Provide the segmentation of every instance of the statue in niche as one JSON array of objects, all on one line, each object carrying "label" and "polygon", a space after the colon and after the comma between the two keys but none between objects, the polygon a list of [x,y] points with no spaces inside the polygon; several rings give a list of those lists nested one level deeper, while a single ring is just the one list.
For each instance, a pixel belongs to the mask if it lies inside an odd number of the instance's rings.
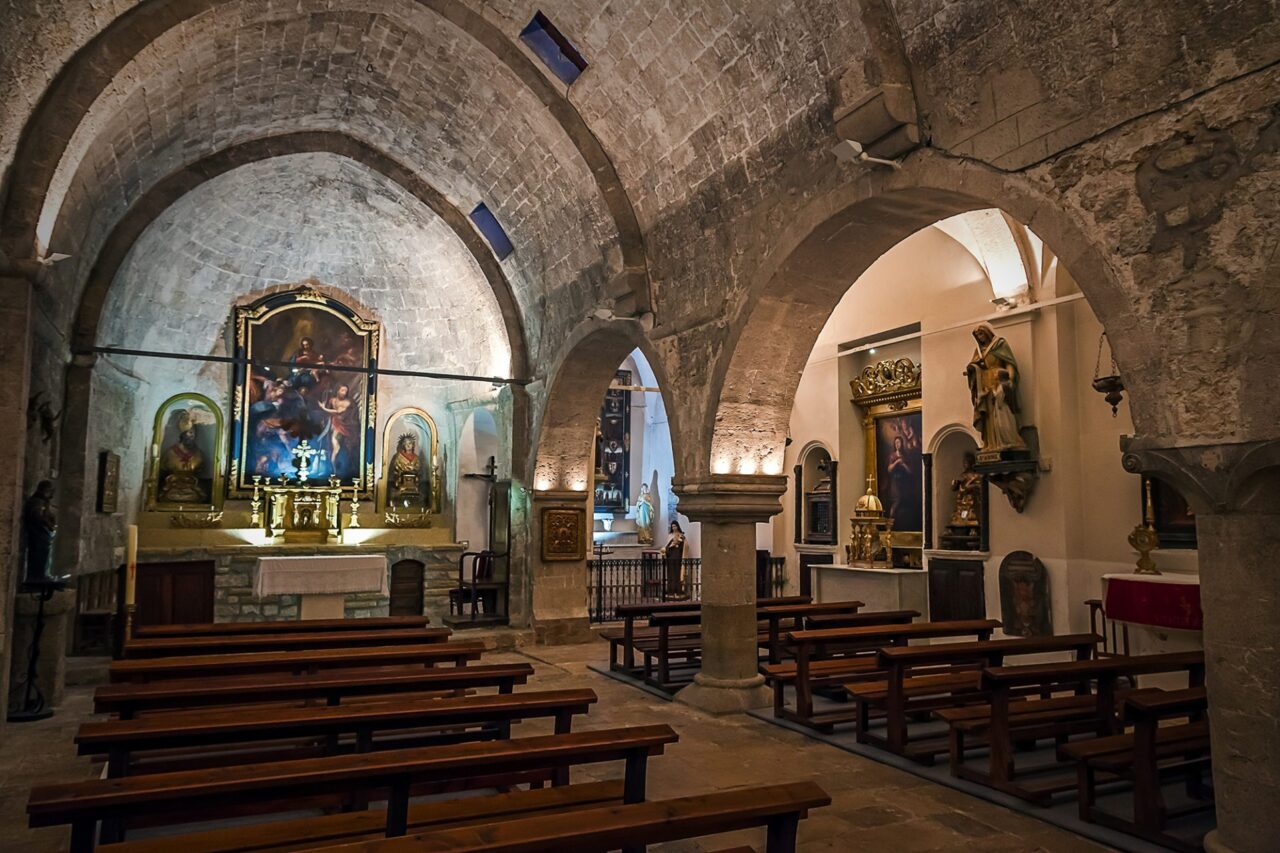
[{"label": "statue in niche", "polygon": [[974,410],[973,425],[981,434],[983,456],[991,455],[995,459],[1002,451],[1024,451],[1028,449],[1021,436],[1019,420],[1019,373],[1017,363],[1006,340],[998,336],[991,325],[985,322],[978,325],[972,332],[978,346],[966,370]]},{"label": "statue in niche", "polygon": [[422,462],[418,452],[418,436],[411,432],[407,432],[400,435],[397,441],[397,447],[391,466],[392,496],[395,501],[408,499],[416,503],[422,499],[420,490]]},{"label": "statue in niche", "polygon": [[951,527],[980,527],[980,511],[982,495],[982,476],[974,470],[975,457],[973,453],[965,452],[963,459],[964,466],[959,476],[952,481],[951,488],[955,495],[955,507],[949,525]]},{"label": "statue in niche", "polygon": [[56,513],[53,506],[54,486],[50,480],[42,480],[25,503],[23,513],[23,527],[26,549],[26,578],[27,582],[45,580],[53,577],[52,569],[53,549],[57,524]]},{"label": "statue in niche", "polygon": [[643,544],[652,544],[654,539],[653,534],[654,508],[648,484],[642,483],[636,501],[636,510],[635,515],[638,531],[638,543]]},{"label": "statue in niche", "polygon": [[678,521],[673,518],[670,523],[669,528],[670,533],[667,542],[662,549],[666,578],[665,589],[665,599],[684,599],[689,597],[684,590],[683,577],[683,558],[686,540],[683,530]]},{"label": "statue in niche", "polygon": [[198,474],[204,463],[204,455],[198,445],[194,422],[189,410],[183,409],[174,413],[178,435],[177,440],[168,448],[163,451],[160,462],[160,473],[161,483],[159,496],[162,501],[169,503],[203,503],[208,501],[208,496],[199,480]]}]

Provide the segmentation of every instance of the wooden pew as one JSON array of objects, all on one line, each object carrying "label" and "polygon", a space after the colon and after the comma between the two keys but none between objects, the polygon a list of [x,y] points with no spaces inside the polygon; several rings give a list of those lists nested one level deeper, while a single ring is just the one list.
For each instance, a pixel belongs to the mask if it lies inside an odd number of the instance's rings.
[{"label": "wooden pew", "polygon": [[342,649],[334,649],[191,656],[149,659],[114,661],[109,668],[110,682],[141,682],[172,678],[185,678],[271,672],[282,674],[315,672],[328,669],[415,664],[426,666],[449,663],[460,666],[481,657],[485,646],[480,642],[445,642],[428,644]]},{"label": "wooden pew", "polygon": [[[623,629],[604,629],[599,635],[610,643],[610,669],[635,674],[638,670],[634,656],[634,641],[641,636],[656,636],[656,631],[650,632],[636,628],[636,620],[649,618],[656,614],[676,612],[698,612],[701,607],[700,602],[680,601],[625,604],[615,606],[615,615],[623,621]],[[807,603],[812,600],[807,596],[785,596],[781,597],[757,598],[757,607],[779,604]],[[618,662],[618,650],[622,651],[622,662]]]},{"label": "wooden pew", "polygon": [[208,654],[224,654],[266,651],[282,651],[333,648],[347,648],[398,645],[425,644],[447,641],[453,632],[448,628],[416,628],[380,629],[364,631],[300,632],[218,636],[134,639],[125,646],[125,657],[131,659]]},{"label": "wooden pew", "polygon": [[[849,708],[814,714],[813,696],[816,689],[871,679],[881,672],[874,651],[881,647],[905,645],[911,639],[975,636],[985,641],[1000,624],[999,620],[958,620],[912,623],[904,615],[915,611],[891,611],[885,615],[891,619],[889,623],[788,632],[784,637],[794,653],[794,661],[762,665],[761,672],[774,690],[774,716],[824,731],[831,731],[836,724],[853,721],[856,713]],[[796,697],[795,712],[786,706],[785,687],[794,686]],[[855,615],[871,617],[874,613]]]},{"label": "wooden pew", "polygon": [[769,663],[779,663],[781,659],[781,646],[782,622],[792,620],[794,629],[801,629],[808,618],[826,615],[846,615],[856,613],[865,605],[862,601],[848,601],[774,605],[757,608],[757,618],[768,623],[768,635],[767,642]]},{"label": "wooden pew", "polygon": [[[1061,764],[1051,763],[1022,768],[1015,767],[1015,744],[1050,737],[1062,743],[1071,735],[1090,733],[1100,738],[1123,730],[1116,712],[1118,687],[1142,675],[1187,671],[1191,685],[1203,684],[1204,662],[1203,652],[1183,652],[1132,657],[1114,656],[1100,659],[989,668],[982,673],[982,685],[990,704],[939,710],[936,715],[950,724],[951,774],[1045,805],[1053,794],[1076,787],[1075,773],[1063,774]],[[986,771],[963,763],[970,740],[984,737],[990,754]],[[1016,694],[1019,689],[1046,697],[1022,701]],[[1049,698],[1050,692],[1073,689],[1075,695]]]},{"label": "wooden pew", "polygon": [[336,803],[354,795],[387,799],[385,835],[403,835],[407,830],[409,797],[442,790],[493,787],[541,778],[562,777],[569,766],[625,760],[624,800],[637,803],[644,799],[647,760],[679,739],[668,725],[653,725],[525,738],[383,751],[78,782],[33,788],[26,807],[30,827],[71,825],[71,853],[94,850],[98,821],[109,821],[116,837],[124,832],[113,825],[146,818],[152,825],[175,825],[224,817],[245,806],[282,812],[295,809],[300,799],[313,803],[326,796]]},{"label": "wooden pew", "polygon": [[[1169,820],[1214,807],[1211,801],[1204,799],[1200,776],[1210,768],[1209,723],[1203,718],[1209,706],[1204,686],[1196,686],[1170,692],[1156,689],[1138,690],[1128,696],[1124,706],[1124,719],[1134,725],[1133,731],[1063,745],[1059,752],[1077,762],[1080,818],[1126,832],[1165,847],[1188,852],[1201,850],[1201,843],[1168,833]],[[1098,775],[1111,779],[1129,779],[1132,783],[1133,815],[1131,821],[1097,807]],[[1185,807],[1169,810],[1163,801],[1162,780],[1171,776],[1185,777],[1189,793],[1201,799]],[[1186,723],[1161,726],[1161,722],[1185,717]]]},{"label": "wooden pew", "polygon": [[422,628],[429,624],[428,617],[415,615],[360,618],[356,619],[279,620],[252,622],[195,623],[143,626],[135,626],[133,634],[136,639],[211,636],[234,636],[258,634],[312,632],[412,629]]},{"label": "wooden pew", "polygon": [[[644,850],[647,845],[762,827],[766,828],[766,853],[795,853],[799,823],[811,809],[828,806],[832,799],[814,782],[806,781],[728,790],[688,797],[579,810],[567,815],[543,815],[494,823],[418,833],[407,837],[355,843],[327,848],[334,853],[401,853],[448,850],[454,853],[524,853],[528,851],[573,851],[577,853],[601,853],[619,848]],[[738,853],[743,847],[720,853]]]},{"label": "wooden pew", "polygon": [[804,630],[818,630],[834,628],[846,628],[888,624],[908,624],[921,615],[918,610],[904,609],[900,610],[858,612],[850,613],[818,614],[807,616],[804,621]]},{"label": "wooden pew", "polygon": [[[856,733],[859,742],[876,744],[890,751],[924,763],[932,763],[936,754],[945,754],[949,748],[949,739],[945,737],[916,744],[908,744],[907,720],[909,713],[986,702],[980,681],[982,668],[1000,666],[1008,656],[1062,652],[1071,652],[1080,660],[1090,658],[1098,637],[1092,634],[1073,634],[1044,637],[1000,639],[976,642],[882,648],[877,653],[879,667],[885,671],[885,680],[846,684],[856,706]],[[868,732],[868,723],[873,709],[882,709],[886,720],[886,732],[883,738]],[[926,674],[911,674],[924,667]]]},{"label": "wooden pew", "polygon": [[[81,755],[107,756],[108,779],[171,768],[173,764],[189,767],[304,757],[297,751],[321,755],[347,751],[364,752],[377,749],[471,740],[481,737],[509,737],[511,722],[537,718],[554,718],[557,734],[569,733],[574,715],[585,714],[598,698],[590,688],[503,695],[497,694],[336,707],[218,709],[177,715],[161,715],[140,719],[82,723],[75,740]],[[164,755],[134,768],[137,753],[164,751]],[[455,727],[446,735],[421,733],[422,728]],[[297,745],[297,739],[324,739],[315,744]],[[415,743],[405,739],[408,732],[415,733]],[[340,741],[345,735],[353,739],[348,744]],[[233,744],[237,749],[215,749]]]},{"label": "wooden pew", "polygon": [[360,697],[395,697],[409,694],[497,687],[499,694],[510,694],[515,684],[525,684],[533,672],[533,665],[526,663],[426,668],[418,666],[372,669],[339,669],[283,678],[275,674],[195,679],[172,679],[140,684],[128,683],[105,685],[97,689],[94,696],[95,713],[113,713],[121,719],[131,719],[141,712],[187,710],[229,705],[246,705],[321,701],[330,706],[340,705],[345,699]]}]

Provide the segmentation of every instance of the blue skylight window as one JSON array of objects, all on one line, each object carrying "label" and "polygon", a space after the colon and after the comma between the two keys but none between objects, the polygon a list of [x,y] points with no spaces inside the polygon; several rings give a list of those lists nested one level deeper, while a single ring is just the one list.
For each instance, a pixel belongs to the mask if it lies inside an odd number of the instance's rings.
[{"label": "blue skylight window", "polygon": [[567,85],[572,84],[589,65],[580,52],[551,22],[541,11],[537,11],[533,18],[520,34],[521,38],[544,63],[554,75]]},{"label": "blue skylight window", "polygon": [[514,247],[506,232],[493,214],[485,204],[481,201],[470,214],[470,218],[489,244],[499,260],[503,260],[514,251]]}]

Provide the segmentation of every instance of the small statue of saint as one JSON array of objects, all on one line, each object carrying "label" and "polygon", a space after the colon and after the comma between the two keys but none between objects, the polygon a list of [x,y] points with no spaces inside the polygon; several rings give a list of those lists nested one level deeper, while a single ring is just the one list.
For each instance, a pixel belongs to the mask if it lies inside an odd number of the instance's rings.
[{"label": "small statue of saint", "polygon": [[654,508],[648,484],[642,483],[636,501],[635,517],[638,530],[638,542],[642,544],[651,545],[654,539],[653,532]]},{"label": "small statue of saint", "polygon": [[1020,434],[1019,414],[1020,410],[1018,390],[1020,378],[1017,363],[1006,340],[996,335],[992,326],[985,322],[978,325],[972,333],[977,345],[974,355],[965,369],[974,410],[973,424],[982,436],[982,451],[1026,450],[1026,446]]},{"label": "small statue of saint", "polygon": [[408,506],[410,502],[417,504],[422,502],[423,498],[421,489],[422,461],[418,451],[418,438],[415,433],[407,432],[399,436],[395,454],[391,463],[391,475],[392,493],[395,500],[404,502],[403,505]]},{"label": "small statue of saint", "polygon": [[983,476],[974,471],[975,457],[974,453],[964,453],[964,468],[957,478],[952,481],[951,488],[955,495],[955,508],[948,526],[954,527],[980,527],[980,510]]},{"label": "small statue of saint", "polygon": [[197,475],[204,462],[204,456],[198,445],[193,419],[189,411],[181,410],[175,413],[178,439],[162,453],[160,464],[160,479],[159,500],[169,503],[202,503],[208,500],[208,496]]},{"label": "small statue of saint", "polygon": [[26,550],[26,578],[28,582],[52,579],[53,550],[57,524],[56,512],[53,506],[54,488],[52,481],[42,480],[25,503],[23,513],[23,528]]},{"label": "small statue of saint", "polygon": [[673,518],[669,526],[669,537],[662,549],[666,578],[666,599],[682,599],[688,597],[684,591],[683,576],[683,557],[686,541],[685,535],[679,522]]}]

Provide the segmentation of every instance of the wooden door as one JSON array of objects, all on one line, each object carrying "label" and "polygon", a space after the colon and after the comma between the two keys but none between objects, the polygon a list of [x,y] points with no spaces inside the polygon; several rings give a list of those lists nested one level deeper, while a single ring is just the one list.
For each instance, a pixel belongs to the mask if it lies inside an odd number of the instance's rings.
[{"label": "wooden door", "polygon": [[949,559],[931,558],[929,562],[929,617],[932,621],[981,619],[986,618],[984,577],[984,563],[979,560]]},{"label": "wooden door", "polygon": [[417,616],[423,614],[424,572],[424,564],[415,560],[401,560],[391,566],[389,616]]},{"label": "wooden door", "polygon": [[214,615],[214,561],[191,561],[185,562],[139,564],[136,585],[136,598],[135,625],[142,626],[173,624],[212,623]]}]

